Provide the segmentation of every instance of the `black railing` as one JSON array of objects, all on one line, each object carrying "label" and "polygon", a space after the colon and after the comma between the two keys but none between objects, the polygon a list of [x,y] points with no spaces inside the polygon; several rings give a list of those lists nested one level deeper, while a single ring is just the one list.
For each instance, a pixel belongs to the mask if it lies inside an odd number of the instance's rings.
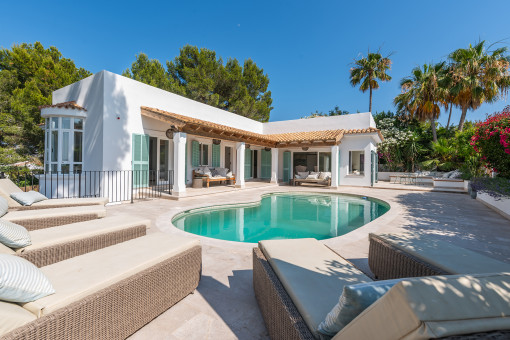
[{"label": "black railing", "polygon": [[24,191],[34,190],[40,192],[49,198],[76,198],[99,197],[107,197],[110,202],[134,201],[139,199],[158,198],[165,194],[171,194],[173,183],[173,170],[164,171],[156,170],[122,170],[100,171],[84,171],[71,173],[16,170],[2,173],[0,175],[9,178]]}]

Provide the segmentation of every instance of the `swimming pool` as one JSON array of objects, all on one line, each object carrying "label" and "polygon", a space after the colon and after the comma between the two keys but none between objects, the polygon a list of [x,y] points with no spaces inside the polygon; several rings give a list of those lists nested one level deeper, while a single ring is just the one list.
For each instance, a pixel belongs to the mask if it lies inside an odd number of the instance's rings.
[{"label": "swimming pool", "polygon": [[269,239],[309,238],[324,239],[340,236],[358,228],[381,216],[389,210],[389,205],[382,201],[371,198],[344,194],[274,193],[263,196],[260,202],[247,204],[215,206],[189,210],[175,216],[171,222],[179,229],[198,235],[224,240],[244,242],[256,242]]}]

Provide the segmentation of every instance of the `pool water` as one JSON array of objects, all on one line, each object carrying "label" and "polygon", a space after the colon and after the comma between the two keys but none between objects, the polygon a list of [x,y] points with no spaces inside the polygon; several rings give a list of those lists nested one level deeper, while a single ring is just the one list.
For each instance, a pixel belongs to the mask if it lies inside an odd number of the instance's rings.
[{"label": "pool water", "polygon": [[276,239],[307,238],[315,238],[319,240],[340,236],[358,228],[381,216],[389,210],[389,205],[381,201],[366,197],[337,194],[288,194],[276,193],[263,196],[260,202],[251,204],[218,206],[190,210],[177,215],[171,222],[179,229],[198,235],[224,240],[244,242],[257,242],[261,240]]}]

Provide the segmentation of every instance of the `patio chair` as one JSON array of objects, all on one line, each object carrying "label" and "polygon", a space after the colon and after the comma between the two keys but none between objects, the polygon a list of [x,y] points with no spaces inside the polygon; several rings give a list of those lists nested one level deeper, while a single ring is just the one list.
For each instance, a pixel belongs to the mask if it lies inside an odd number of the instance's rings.
[{"label": "patio chair", "polygon": [[58,262],[93,251],[100,249],[132,239],[146,235],[146,229],[150,227],[150,220],[141,219],[130,216],[114,216],[100,219],[76,223],[32,231],[29,232],[32,244],[24,248],[12,249],[5,246],[0,243],[0,253],[4,253],[17,255],[33,263],[38,267],[46,266]]},{"label": "patio chair", "polygon": [[[357,339],[418,339],[441,338],[470,339],[483,338],[485,332],[489,332],[493,339],[504,339],[510,337],[510,306],[507,302],[510,298],[510,273],[496,273],[453,276],[442,276],[404,279],[396,284],[379,299],[359,314],[334,336],[332,340]],[[271,339],[320,339],[319,326],[338,301],[344,286],[359,283],[370,283],[372,280],[340,256],[315,239],[261,241],[258,248],[253,248],[253,282],[256,298]]]},{"label": "patio chair", "polygon": [[84,206],[96,205],[103,206],[108,202],[108,198],[101,197],[93,198],[64,198],[50,199],[34,203],[29,206],[24,206],[10,197],[11,193],[23,192],[20,188],[9,179],[0,179],[0,197],[6,198],[10,210],[31,210],[53,208]]},{"label": "patio chair", "polygon": [[95,205],[89,206],[48,209],[10,211],[1,218],[23,226],[30,231],[79,222],[92,220],[104,217],[106,216],[106,210],[105,206]]},{"label": "patio chair", "polygon": [[44,267],[40,269],[51,283],[56,293],[29,303],[17,304],[0,301],[0,314],[2,318],[0,337],[4,340],[21,339],[124,339],[136,331],[194,291],[198,284],[201,274],[201,246],[197,240],[159,233],[155,233],[92,252]]}]

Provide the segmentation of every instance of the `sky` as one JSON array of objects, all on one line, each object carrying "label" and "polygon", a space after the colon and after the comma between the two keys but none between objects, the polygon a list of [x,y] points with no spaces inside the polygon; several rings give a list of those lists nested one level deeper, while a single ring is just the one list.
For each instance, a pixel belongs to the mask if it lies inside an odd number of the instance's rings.
[{"label": "sky", "polygon": [[[373,112],[394,110],[393,99],[400,92],[399,83],[414,67],[443,60],[456,48],[465,48],[481,39],[493,43],[503,41],[499,46],[510,45],[510,30],[507,23],[510,4],[508,0],[483,2],[467,0],[387,1],[230,1],[98,1],[10,1],[2,6],[3,15],[0,21],[0,48],[10,48],[14,44],[40,42],[46,47],[55,46],[67,57],[75,61],[76,65],[94,73],[104,69],[119,74],[131,65],[138,53],[142,52],[164,63],[175,58],[182,46],[189,44],[213,50],[224,59],[235,58],[241,61],[250,58],[269,76],[274,108],[271,112],[271,121],[301,118],[316,110],[326,112],[337,106],[350,112],[368,112],[368,92],[363,93],[349,84],[349,70],[354,59],[371,51],[381,50],[382,54],[392,54],[391,82],[382,83],[373,96]],[[492,104],[485,104],[474,112],[468,112],[468,120],[481,120],[489,113],[501,110],[510,103],[507,98]],[[456,125],[460,117],[460,111],[454,108],[452,120]],[[439,123],[445,126],[448,114],[442,113]]]}]

